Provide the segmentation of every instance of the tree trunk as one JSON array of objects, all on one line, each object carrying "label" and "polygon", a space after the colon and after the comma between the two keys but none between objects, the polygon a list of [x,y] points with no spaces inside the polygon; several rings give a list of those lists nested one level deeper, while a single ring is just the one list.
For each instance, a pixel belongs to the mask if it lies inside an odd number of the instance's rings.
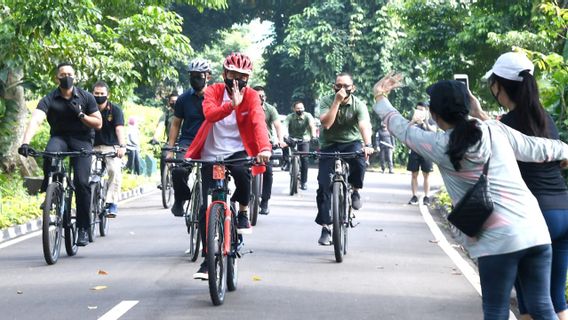
[{"label": "tree trunk", "polygon": [[39,170],[34,158],[23,158],[16,152],[21,143],[25,129],[27,125],[29,112],[26,106],[24,95],[24,89],[22,85],[23,73],[23,69],[19,68],[16,69],[9,69],[6,82],[6,90],[3,98],[6,102],[6,112],[3,120],[0,126],[4,126],[9,129],[9,138],[2,142],[8,144],[2,148],[6,152],[0,155],[1,168],[4,172],[13,173],[18,167],[23,176],[30,176],[35,174]]}]

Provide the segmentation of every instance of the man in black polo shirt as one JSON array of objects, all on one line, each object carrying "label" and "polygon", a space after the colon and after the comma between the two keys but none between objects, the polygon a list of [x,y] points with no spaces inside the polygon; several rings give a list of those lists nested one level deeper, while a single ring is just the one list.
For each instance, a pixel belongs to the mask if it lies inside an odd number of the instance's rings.
[{"label": "man in black polo shirt", "polygon": [[[102,127],[101,115],[93,95],[73,85],[75,73],[73,66],[67,62],[57,65],[56,76],[59,87],[41,99],[37,107],[33,112],[23,138],[22,144],[17,151],[24,156],[28,155],[28,145],[35,134],[37,129],[46,117],[50,127],[50,138],[46,147],[46,152],[92,150],[94,135],[94,130]],[[71,159],[74,175],[74,183],[76,194],[78,236],[77,245],[84,246],[88,244],[88,238],[90,198],[89,179],[91,164],[91,160],[89,156],[75,157]],[[47,180],[51,167],[48,161],[44,161],[44,179],[41,190],[45,191],[47,187]]]},{"label": "man in black polo shirt", "polygon": [[107,84],[103,81],[98,81],[93,88],[93,93],[102,117],[102,129],[95,132],[95,137],[94,150],[99,151],[104,153],[116,151],[118,157],[109,157],[105,158],[106,167],[108,172],[108,187],[105,198],[107,203],[108,211],[107,217],[111,218],[115,218],[118,212],[117,204],[120,196],[122,176],[121,173],[122,158],[126,151],[126,146],[124,134],[124,118],[123,113],[119,106],[113,104],[108,100],[109,94],[109,89]]},{"label": "man in black polo shirt", "polygon": [[[169,133],[168,145],[173,147],[176,141],[181,148],[188,148],[191,144],[204,120],[202,105],[204,98],[204,94],[207,83],[211,78],[211,67],[209,61],[198,58],[191,61],[189,65],[190,80],[190,84],[192,88],[182,94],[177,100],[175,104],[174,114]],[[190,199],[190,190],[187,184],[190,171],[179,167],[172,170],[172,182],[174,190],[174,203],[171,209],[172,213],[176,216],[184,216],[183,204]],[[167,158],[173,158],[173,153],[168,151]],[[185,154],[181,153],[176,156],[181,159]],[[181,135],[179,134],[181,126]]]}]

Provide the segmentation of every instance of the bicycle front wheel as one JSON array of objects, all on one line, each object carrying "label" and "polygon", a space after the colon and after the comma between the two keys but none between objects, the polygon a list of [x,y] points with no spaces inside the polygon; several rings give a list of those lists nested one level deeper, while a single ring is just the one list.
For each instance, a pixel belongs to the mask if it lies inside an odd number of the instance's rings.
[{"label": "bicycle front wheel", "polygon": [[206,257],[208,264],[208,281],[210,294],[213,304],[217,306],[223,304],[226,290],[227,262],[227,255],[224,254],[223,249],[226,241],[230,241],[230,239],[225,239],[224,232],[224,220],[225,208],[223,204],[215,203],[210,209],[208,220],[207,239],[207,252]]},{"label": "bicycle front wheel", "polygon": [[78,230],[76,222],[76,216],[72,216],[71,204],[72,202],[73,193],[71,191],[65,199],[65,208],[63,218],[63,223],[65,239],[65,245],[66,251],[68,256],[74,256],[78,251],[77,241],[78,235]]},{"label": "bicycle front wheel", "polygon": [[251,199],[249,203],[250,211],[251,225],[254,226],[256,225],[260,208],[261,197],[262,193],[262,173],[252,177]]},{"label": "bicycle front wheel", "polygon": [[[97,204],[98,211],[97,209],[98,218],[99,232],[101,237],[105,237],[108,234],[109,230],[108,219],[107,214],[107,210],[105,202],[104,195],[107,189],[107,187],[106,187],[99,189],[99,200]],[[105,186],[107,182],[105,182],[101,185]]]},{"label": "bicycle front wheel", "polygon": [[61,215],[63,211],[61,202],[62,198],[62,187],[57,183],[51,183],[46,190],[46,196],[44,204],[42,219],[42,231],[43,253],[47,264],[51,265],[57,262],[60,252],[62,233],[63,220]]},{"label": "bicycle front wheel", "polygon": [[95,182],[90,184],[91,197],[90,201],[89,220],[90,226],[88,230],[88,234],[89,242],[94,242],[96,234],[95,235],[98,215],[98,209],[99,195],[100,195],[99,191],[100,185]]},{"label": "bicycle front wheel", "polygon": [[299,171],[299,160],[297,156],[293,156],[291,161],[290,176],[290,195],[293,195],[298,193],[298,189]]},{"label": "bicycle front wheel", "polygon": [[171,206],[174,199],[173,196],[173,190],[171,172],[170,168],[167,164],[162,170],[162,182],[161,180],[162,186],[161,192],[162,196],[162,203],[164,208],[166,209],[170,207]]},{"label": "bicycle front wheel", "polygon": [[344,247],[344,243],[345,225],[343,222],[343,218],[345,215],[344,208],[345,196],[342,182],[333,182],[333,192],[331,201],[332,207],[332,213],[333,225],[332,236],[334,248],[335,257],[337,262],[343,262]]},{"label": "bicycle front wheel", "polygon": [[201,243],[199,225],[199,211],[201,210],[202,200],[201,185],[196,182],[193,187],[192,192],[189,208],[189,212],[186,212],[186,224],[187,228],[190,238],[190,250],[189,254],[192,262],[196,261],[199,256],[200,244]]}]

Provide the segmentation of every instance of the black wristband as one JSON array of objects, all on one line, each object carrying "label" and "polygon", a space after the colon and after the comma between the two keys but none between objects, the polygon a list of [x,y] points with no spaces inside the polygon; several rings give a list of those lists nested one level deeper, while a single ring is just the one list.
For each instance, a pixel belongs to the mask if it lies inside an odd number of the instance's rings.
[{"label": "black wristband", "polygon": [[365,147],[372,148],[373,148],[372,144],[365,144]]},{"label": "black wristband", "polygon": [[85,118],[86,114],[85,116],[85,113],[81,112],[78,114],[78,118],[81,119]]}]

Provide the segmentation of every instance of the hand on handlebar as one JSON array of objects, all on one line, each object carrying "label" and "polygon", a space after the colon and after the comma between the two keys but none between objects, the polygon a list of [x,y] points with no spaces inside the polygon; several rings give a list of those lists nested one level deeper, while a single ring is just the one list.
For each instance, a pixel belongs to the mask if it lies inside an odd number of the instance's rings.
[{"label": "hand on handlebar", "polygon": [[271,156],[271,152],[269,151],[262,151],[257,155],[256,159],[259,164],[264,164],[268,162],[269,162]]},{"label": "hand on handlebar", "polygon": [[18,149],[18,153],[23,156],[26,157],[28,157],[30,148],[29,144],[25,144],[24,142]]},{"label": "hand on handlebar", "polygon": [[368,160],[369,156],[374,153],[375,149],[371,147],[364,147],[362,151],[365,153],[365,159]]}]

